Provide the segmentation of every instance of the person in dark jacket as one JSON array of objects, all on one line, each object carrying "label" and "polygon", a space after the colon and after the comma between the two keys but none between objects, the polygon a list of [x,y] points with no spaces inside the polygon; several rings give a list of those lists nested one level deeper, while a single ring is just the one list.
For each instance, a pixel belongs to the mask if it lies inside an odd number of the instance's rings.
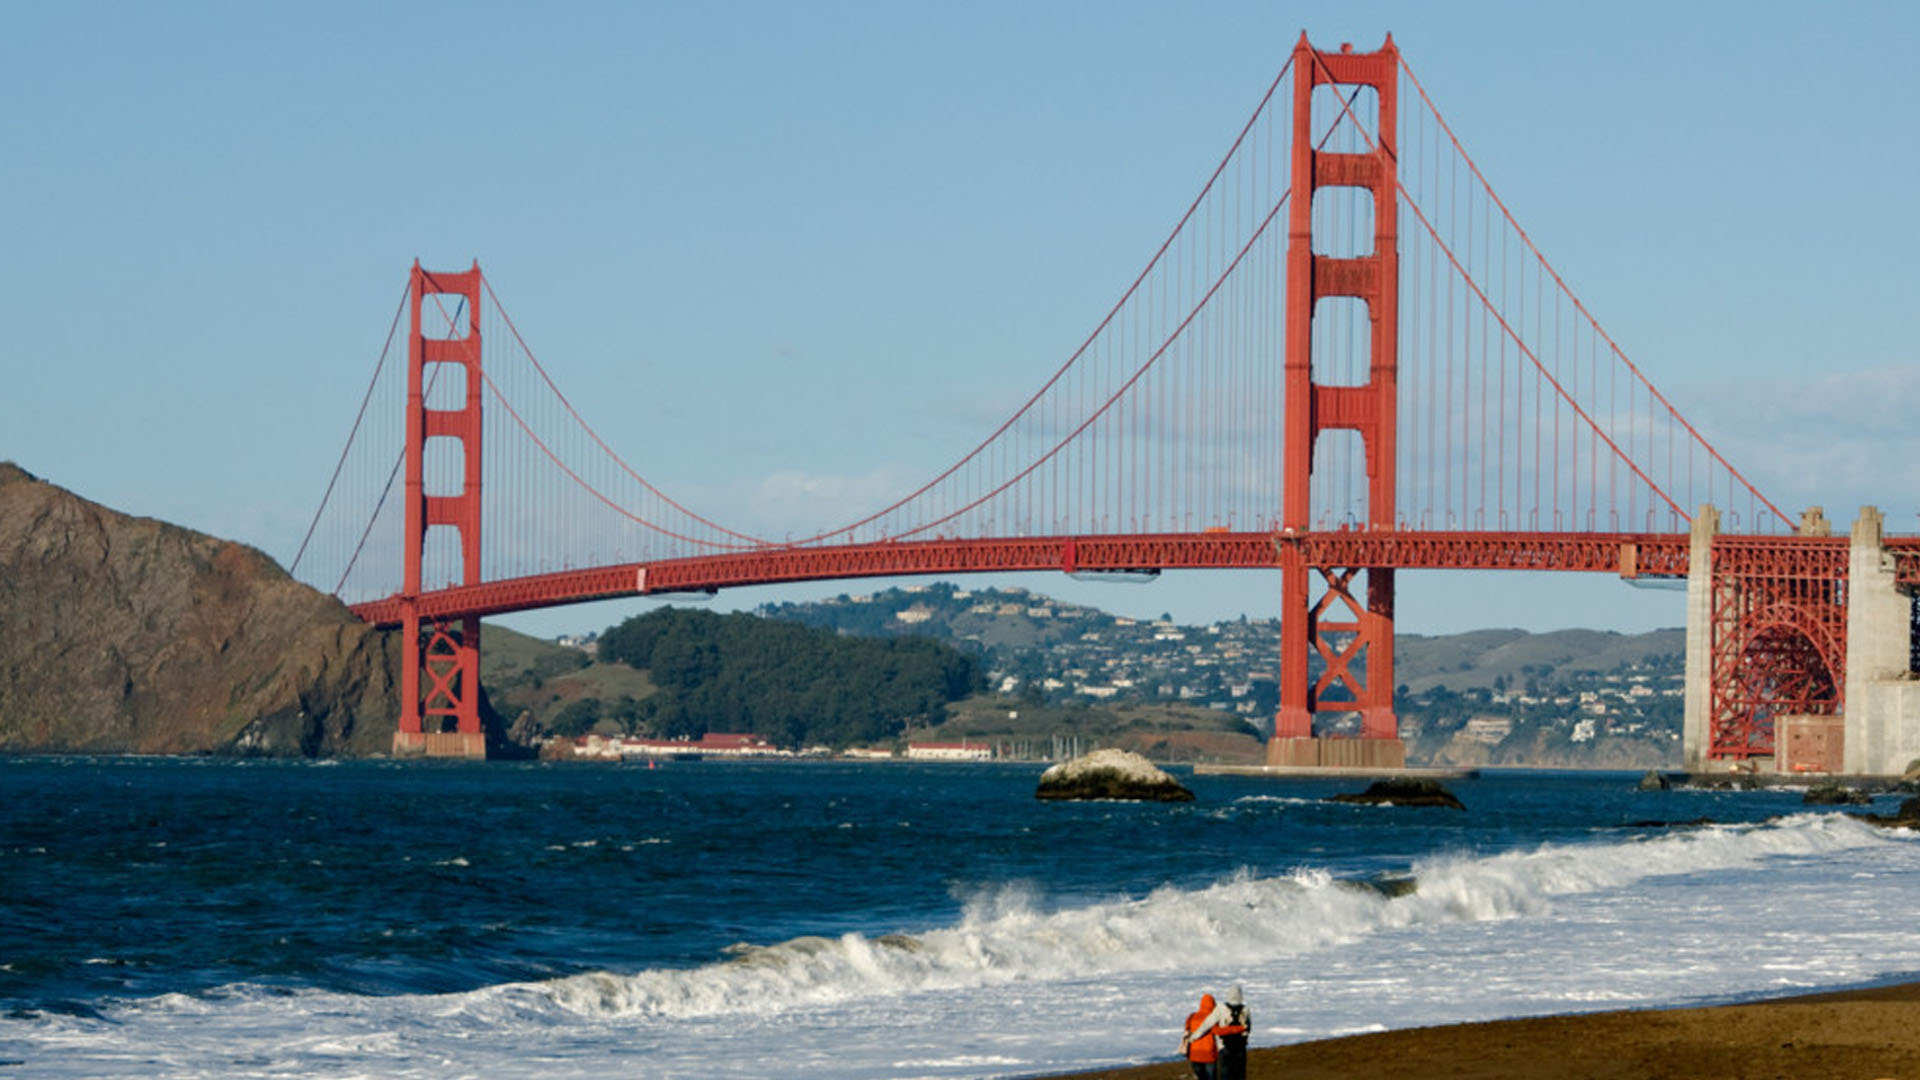
[{"label": "person in dark jacket", "polygon": [[1223,1022],[1215,1024],[1214,1031],[1218,1038],[1218,1080],[1245,1080],[1248,1040],[1250,1033],[1250,1014],[1244,1002],[1241,987],[1235,984],[1228,991],[1222,1006],[1227,1014]]}]

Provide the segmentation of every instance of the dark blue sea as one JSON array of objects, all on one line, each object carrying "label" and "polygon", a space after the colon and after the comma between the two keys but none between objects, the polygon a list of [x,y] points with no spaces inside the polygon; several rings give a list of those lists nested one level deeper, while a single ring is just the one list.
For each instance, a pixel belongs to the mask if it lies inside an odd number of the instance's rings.
[{"label": "dark blue sea", "polygon": [[679,762],[646,766],[25,758],[0,760],[0,1076],[654,1076],[1011,1077],[1172,1056],[1180,1021],[1201,993],[1240,983],[1254,1011],[1256,1045],[1438,1022],[1619,1007],[1674,1005],[1908,977],[1920,970],[1920,842],[1800,805],[1800,792],[1637,791],[1637,774],[1490,773],[1449,783],[1467,811],[1343,805],[1321,799],[1363,783],[1179,775],[1199,796],[1191,805],[1041,804],[1032,795],[1041,765]]}]

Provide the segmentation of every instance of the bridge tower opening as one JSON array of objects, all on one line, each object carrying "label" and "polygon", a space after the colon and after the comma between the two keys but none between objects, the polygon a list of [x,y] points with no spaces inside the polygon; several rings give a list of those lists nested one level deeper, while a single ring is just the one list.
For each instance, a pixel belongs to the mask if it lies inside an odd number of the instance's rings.
[{"label": "bridge tower opening", "polygon": [[[416,259],[410,278],[410,335],[405,457],[404,583],[402,591],[402,709],[393,743],[394,754],[485,758],[485,740],[479,713],[479,616],[422,621],[417,608],[423,588],[423,563],[430,530],[449,527],[458,534],[462,585],[480,585],[482,404],[481,275],[477,262],[466,272],[440,273],[424,271]],[[447,439],[458,445],[458,491],[429,490],[427,475],[428,441]],[[439,365],[452,365],[462,375],[462,404],[456,408],[438,408],[430,392]],[[433,302],[432,323],[449,327],[447,336],[429,336],[423,330],[423,306]],[[442,485],[453,478],[436,475]]]},{"label": "bridge tower opening", "polygon": [[[1358,433],[1365,460],[1367,507],[1355,527],[1377,532],[1396,528],[1396,442],[1398,361],[1398,193],[1395,139],[1400,58],[1391,37],[1375,52],[1321,52],[1302,33],[1294,51],[1293,124],[1285,306],[1283,520],[1276,546],[1283,575],[1280,701],[1266,760],[1273,765],[1401,766],[1406,762],[1393,705],[1394,570],[1387,567],[1310,568],[1298,545],[1311,529],[1313,459],[1320,433],[1347,430]],[[1315,379],[1313,320],[1320,300],[1351,297],[1365,306],[1369,325],[1367,378],[1358,384],[1323,384]],[[1372,89],[1377,119],[1367,150],[1332,153],[1316,149],[1312,105],[1317,87]],[[1372,250],[1340,255],[1315,253],[1314,205],[1320,190],[1359,189],[1371,197],[1373,232]],[[1327,738],[1315,718],[1359,717],[1359,740]],[[1321,657],[1321,677],[1309,682],[1309,655]]]}]

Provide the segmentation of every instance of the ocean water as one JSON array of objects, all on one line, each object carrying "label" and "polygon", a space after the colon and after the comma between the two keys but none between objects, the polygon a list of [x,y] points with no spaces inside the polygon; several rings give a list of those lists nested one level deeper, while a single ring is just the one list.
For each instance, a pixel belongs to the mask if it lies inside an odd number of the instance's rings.
[{"label": "ocean water", "polygon": [[1920,840],[1800,806],[1799,792],[1640,792],[1632,774],[1495,773],[1451,783],[1467,812],[1321,802],[1360,783],[1183,776],[1200,798],[1188,805],[1040,804],[1031,797],[1040,766],[693,762],[640,766],[245,762],[158,759],[8,759],[0,767],[0,1077],[1007,1077],[1175,1057],[1180,1022],[1202,993],[1243,985],[1260,1045],[1389,1028],[1511,1016],[1700,1003],[1920,977]]}]

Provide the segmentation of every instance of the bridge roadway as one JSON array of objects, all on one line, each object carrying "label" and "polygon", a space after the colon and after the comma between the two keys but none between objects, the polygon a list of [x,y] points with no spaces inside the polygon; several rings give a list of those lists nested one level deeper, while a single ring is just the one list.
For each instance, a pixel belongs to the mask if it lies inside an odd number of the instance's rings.
[{"label": "bridge roadway", "polygon": [[[849,578],[999,572],[1134,572],[1180,569],[1273,569],[1296,559],[1317,568],[1468,569],[1617,573],[1626,578],[1684,578],[1688,572],[1689,535],[1661,533],[1531,533],[1472,531],[1360,531],[1285,534],[1228,531],[877,542],[839,545],[769,546],[727,553],[561,571],[425,592],[417,600],[417,616],[430,620],[485,616],[626,596],[711,591],[729,587]],[[1841,577],[1848,568],[1847,536],[1721,536],[1714,538],[1716,563],[1732,568],[1744,564],[1795,578]],[[1920,584],[1920,537],[1888,537],[1885,544],[1897,560],[1900,584]],[[401,624],[405,598],[397,595],[352,606],[356,616],[381,627]]]}]

